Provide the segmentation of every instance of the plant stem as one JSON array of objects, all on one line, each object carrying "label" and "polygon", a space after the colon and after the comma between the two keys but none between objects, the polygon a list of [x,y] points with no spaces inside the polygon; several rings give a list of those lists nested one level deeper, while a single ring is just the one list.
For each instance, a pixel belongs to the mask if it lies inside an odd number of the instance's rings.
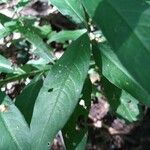
[{"label": "plant stem", "polygon": [[49,69],[43,69],[45,70],[40,70],[34,71],[27,73],[26,73],[19,75],[15,75],[11,77],[5,79],[1,81],[0,82],[0,87],[4,86],[3,85],[13,81],[24,79],[28,77],[29,76],[36,75],[42,73],[46,73],[44,72],[49,71]]}]

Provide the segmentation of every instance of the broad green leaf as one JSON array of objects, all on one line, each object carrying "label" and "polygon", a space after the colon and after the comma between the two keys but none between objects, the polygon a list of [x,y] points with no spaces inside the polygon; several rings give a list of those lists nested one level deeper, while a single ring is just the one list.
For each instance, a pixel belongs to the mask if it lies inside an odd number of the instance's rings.
[{"label": "broad green leaf", "polygon": [[54,41],[63,43],[63,42],[71,40],[75,40],[79,37],[86,32],[88,31],[85,29],[78,29],[80,30],[67,31],[63,30],[65,31],[61,31],[57,33],[55,31],[54,33],[49,35],[48,43],[50,43]]},{"label": "broad green leaf", "polygon": [[77,105],[73,113],[68,121],[64,127],[62,131],[63,131],[64,142],[65,142],[66,149],[73,150],[80,150],[85,149],[85,148],[87,141],[88,129],[87,124],[87,120],[89,112],[89,110],[91,103],[91,97],[92,87],[91,82],[89,78],[86,79],[82,92],[82,96],[83,95],[81,99],[83,101],[84,99],[85,106],[81,106],[80,103]]},{"label": "broad green leaf", "polygon": [[85,34],[71,44],[65,53],[55,65],[53,66],[44,82],[43,86],[39,93],[38,97],[36,101],[34,109],[30,127],[31,127],[32,141],[32,149],[41,150],[48,150],[48,143],[49,141],[51,146],[53,139],[60,129],[62,129],[65,124],[74,110],[80,96],[84,81],[87,75],[89,65],[90,61],[90,45],[88,36]]},{"label": "broad green leaf", "polygon": [[[111,57],[110,60],[114,62],[119,60],[124,68],[118,66],[122,71],[117,75],[116,71],[111,74],[112,70],[115,70],[115,66],[114,68],[107,66],[111,69],[107,69],[111,76],[111,79],[109,76],[109,80],[113,79],[113,83],[119,86],[121,86],[131,94],[142,102],[146,104],[150,105],[150,88],[149,84],[150,80],[150,66],[149,68],[150,60],[150,30],[149,26],[150,18],[150,5],[143,1],[139,0],[94,0],[96,1],[83,0],[83,3],[88,13],[102,30],[104,35],[105,35],[112,48],[113,52],[112,52],[116,59]],[[134,81],[134,83],[128,82],[128,79],[123,80],[123,77],[117,78],[115,77],[121,75],[121,73],[124,74],[124,70],[127,70],[125,74],[128,74],[129,79]],[[107,53],[109,57],[112,54]],[[134,85],[138,85],[138,87]],[[121,81],[124,80],[124,82]]]},{"label": "broad green leaf", "polygon": [[15,104],[24,116],[28,124],[30,124],[33,111],[33,106],[34,108],[35,101],[42,86],[43,82],[42,78],[41,80],[41,75],[36,76],[26,87],[25,87],[21,93],[21,94],[16,97]]},{"label": "broad green leaf", "polygon": [[101,50],[102,57],[102,70],[103,74],[107,79],[120,88],[125,90],[129,93],[135,97],[141,102],[146,104],[149,105],[150,103],[149,98],[150,100],[150,94],[141,86],[139,82],[137,82],[131,74],[123,65],[118,58],[114,51],[107,45],[103,44],[103,46],[101,43],[100,50],[98,49],[97,48],[97,52],[100,52]]},{"label": "broad green leaf", "polygon": [[29,130],[28,126],[23,117],[19,111],[15,106],[11,100],[6,95],[1,92],[0,93],[0,100],[2,103],[0,106],[0,149],[5,150],[30,150],[30,141]]},{"label": "broad green leaf", "polygon": [[84,10],[83,8],[80,0],[49,0],[50,3],[57,7],[60,12],[64,15],[69,17],[74,21],[77,23],[84,23],[85,21],[85,17]]},{"label": "broad green leaf", "polygon": [[142,107],[136,99],[126,92],[125,91],[118,88],[107,80],[106,78],[102,77],[102,82],[104,90],[105,95],[109,101],[112,112],[118,115],[122,120],[122,118],[129,122],[132,122],[137,121],[141,119],[143,113],[142,111]]}]

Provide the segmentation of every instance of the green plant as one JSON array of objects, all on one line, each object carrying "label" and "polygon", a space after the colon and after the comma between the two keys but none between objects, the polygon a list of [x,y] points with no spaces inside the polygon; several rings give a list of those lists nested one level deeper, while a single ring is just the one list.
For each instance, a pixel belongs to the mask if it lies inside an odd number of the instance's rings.
[{"label": "green plant", "polygon": [[[87,118],[90,105],[91,93],[91,83],[88,78],[88,70],[91,64],[91,60],[94,60],[99,69],[102,85],[104,90],[102,91],[109,101],[112,112],[130,122],[136,121],[141,118],[142,114],[141,104],[150,105],[150,88],[149,84],[150,80],[150,70],[149,66],[150,62],[150,29],[149,25],[150,21],[150,6],[148,2],[143,0],[80,0],[49,0],[52,4],[56,6],[61,13],[65,15],[78,24],[79,29],[74,31],[62,31],[59,33],[54,32],[49,26],[34,26],[35,18],[20,17],[12,19],[0,13],[0,21],[1,25],[0,32],[0,38],[3,38],[15,32],[20,33],[21,37],[16,41],[14,40],[10,42],[21,42],[32,50],[29,52],[40,59],[36,60],[30,60],[19,66],[12,66],[11,62],[0,54],[0,72],[5,74],[5,78],[0,81],[1,88],[8,83],[13,81],[34,77],[30,82],[15,99],[14,103],[2,92],[0,92],[0,149],[11,149],[16,150],[20,149],[43,150],[49,149],[48,143],[51,145],[56,134],[61,130],[64,135],[67,134],[69,138],[64,139],[67,149],[84,149],[87,138],[87,128],[85,127],[80,133],[75,130],[77,119],[81,114]],[[48,38],[48,43],[55,41],[63,42],[69,39],[74,40],[68,47],[63,56],[58,61],[54,56],[52,50],[43,42],[43,38]],[[16,13],[28,3],[21,1],[16,8]],[[78,104],[80,98],[85,101],[86,109],[82,107]],[[34,52],[30,44],[36,48]],[[97,38],[97,33],[102,35]],[[94,32],[93,27],[97,32]],[[99,32],[102,31],[103,35]]]}]

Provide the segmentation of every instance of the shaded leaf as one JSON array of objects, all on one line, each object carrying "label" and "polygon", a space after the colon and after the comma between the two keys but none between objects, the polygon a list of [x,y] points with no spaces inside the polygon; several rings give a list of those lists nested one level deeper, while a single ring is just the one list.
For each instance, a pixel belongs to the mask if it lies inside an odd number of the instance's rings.
[{"label": "shaded leaf", "polygon": [[0,13],[0,22],[3,26],[4,24],[4,23],[8,22],[12,19],[10,18],[5,15]]},{"label": "shaded leaf", "polygon": [[89,78],[86,79],[82,92],[82,96],[81,100],[84,101],[85,105],[86,106],[82,106],[79,104],[77,105],[73,113],[70,118],[66,124],[63,129],[64,141],[65,141],[66,149],[73,150],[78,150],[85,149],[85,148],[87,141],[88,130],[87,123],[87,118],[89,113],[89,109],[91,104],[91,97],[92,87],[91,82]]},{"label": "shaded leaf", "polygon": [[[143,1],[139,0],[131,0],[133,1],[127,0],[99,0],[95,1],[83,0],[83,3],[88,13],[102,30],[104,35],[105,35],[112,48],[112,52],[117,59],[119,60],[122,65],[126,70],[125,74],[128,75],[129,79],[133,81],[133,83],[127,81],[128,79],[123,80],[123,77],[117,78],[115,77],[122,74],[124,76],[122,70],[117,74],[111,73],[113,68],[115,71],[115,67],[111,66],[107,74],[111,75],[111,78],[107,76],[108,80],[113,80],[112,82],[116,85],[126,90],[135,97],[145,104],[150,105],[150,88],[149,84],[150,78],[149,73],[150,75],[150,66],[149,68],[150,61],[149,56],[150,58],[150,37],[149,39],[150,31],[149,25],[150,19],[150,5]],[[111,57],[111,61],[116,62],[115,58]],[[108,53],[108,56],[112,55]],[[126,85],[124,84],[127,80]]]},{"label": "shaded leaf", "polygon": [[0,147],[1,149],[5,149],[10,150],[8,149],[21,150],[30,150],[30,143],[29,129],[26,122],[25,121],[23,117],[19,111],[15,106],[11,100],[6,95],[1,92],[0,93],[0,99],[2,103],[0,106],[0,143]]},{"label": "shaded leaf", "polygon": [[129,122],[132,122],[137,121],[141,119],[143,113],[142,111],[142,107],[136,99],[126,92],[125,91],[118,88],[107,80],[104,76],[102,79],[102,81],[104,89],[105,96],[106,96],[110,104],[110,105],[112,112],[116,114],[120,117],[124,119]]},{"label": "shaded leaf", "polygon": [[139,101],[148,105],[150,104],[149,98],[150,96],[148,92],[141,86],[139,82],[136,81],[128,71],[122,64],[112,49],[107,45],[104,44],[100,46],[100,50],[102,54],[102,70],[103,74],[107,79],[120,88],[124,89],[125,90],[132,95],[138,99]]},{"label": "shaded leaf", "polygon": [[42,86],[43,82],[42,78],[41,80],[41,75],[36,76],[26,87],[25,87],[21,93],[21,94],[16,97],[15,104],[24,116],[28,124],[30,124],[31,119],[32,117],[33,109],[35,102],[35,101]]}]

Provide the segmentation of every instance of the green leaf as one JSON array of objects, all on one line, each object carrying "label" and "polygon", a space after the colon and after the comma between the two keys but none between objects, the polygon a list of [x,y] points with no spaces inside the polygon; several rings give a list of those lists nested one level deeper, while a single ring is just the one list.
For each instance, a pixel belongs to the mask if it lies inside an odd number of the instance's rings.
[{"label": "green leaf", "polygon": [[26,63],[29,65],[31,65],[36,68],[40,70],[41,70],[46,67],[47,63],[47,61],[45,60],[46,59],[40,58],[36,60],[30,60]]},{"label": "green leaf", "polygon": [[[113,80],[112,82],[117,85],[126,90],[135,97],[145,104],[150,105],[150,88],[149,84],[150,80],[150,66],[149,68],[150,60],[150,30],[149,26],[150,18],[150,5],[143,1],[139,0],[99,0],[95,1],[83,0],[83,3],[88,13],[102,30],[104,35],[105,35],[112,48],[112,52],[110,54],[107,50],[107,56],[110,56],[113,52],[113,55],[109,61],[117,62],[120,61],[122,66],[120,67],[118,63],[117,69],[119,66],[120,73],[117,74],[115,70],[116,66],[108,66],[107,72],[110,73],[111,78],[107,76],[108,80]],[[124,72],[129,78],[125,78]],[[129,79],[132,80],[133,83],[130,82]],[[120,76],[119,79],[115,77]],[[114,55],[117,58],[113,58]],[[123,77],[120,77],[122,73]]]},{"label": "green leaf", "polygon": [[5,23],[11,21],[11,18],[8,17],[3,14],[0,13],[0,22],[3,26],[4,24]]},{"label": "green leaf", "polygon": [[[5,37],[12,33],[15,29],[16,27],[16,21],[12,21],[11,18],[8,17],[0,13],[0,39]],[[13,29],[12,27],[13,25]]]},{"label": "green leaf", "polygon": [[[85,149],[85,147],[87,139],[88,132],[87,127],[85,124],[86,123],[88,111],[78,104],[76,107],[75,111],[74,112],[71,116],[69,120],[65,126],[63,130],[64,140],[66,148],[66,149],[73,150],[78,150],[78,146],[79,148],[82,144],[82,149]],[[81,119],[80,121],[85,125],[79,127],[79,123],[78,125],[79,119]],[[85,142],[85,138],[86,136],[86,140]]]},{"label": "green leaf", "polygon": [[15,104],[19,109],[24,116],[28,124],[30,124],[32,116],[33,110],[34,105],[39,92],[42,86],[43,82],[42,78],[41,80],[41,75],[36,76],[26,87],[25,87],[21,93],[21,94],[16,97]]},{"label": "green leaf", "polygon": [[85,79],[87,74],[90,61],[90,45],[88,36],[85,34],[71,44],[65,53],[60,59],[52,68],[44,82],[43,86],[40,92],[36,101],[34,109],[30,127],[31,127],[32,141],[32,149],[41,150],[41,149],[46,150],[48,149],[48,143],[49,141],[51,146],[53,139],[60,129],[62,129],[65,124],[74,110],[80,96],[83,85]]},{"label": "green leaf", "polygon": [[[78,145],[75,150],[84,150],[86,147],[87,142],[88,138],[88,133],[85,133],[83,137],[79,143],[78,144]],[[74,149],[73,148],[73,150],[74,150]]]},{"label": "green leaf", "polygon": [[78,29],[80,30],[67,31],[63,30],[65,31],[61,31],[57,33],[55,31],[54,33],[49,35],[48,43],[50,43],[54,41],[62,43],[66,41],[72,40],[76,40],[78,38],[83,34],[88,31],[85,29]]},{"label": "green leaf", "polygon": [[0,93],[0,101],[2,101],[2,103],[0,106],[0,143],[0,147],[1,149],[10,150],[8,149],[17,150],[30,150],[30,141],[29,130],[28,126],[23,117],[19,111],[15,106],[12,101],[11,101],[9,97],[8,97],[4,94],[1,91]]},{"label": "green leaf", "polygon": [[28,26],[20,26],[19,28],[18,26],[18,31],[23,34],[25,38],[27,38],[28,41],[36,47],[36,49],[33,53],[38,56],[44,59],[45,59],[45,60],[47,63],[52,62],[54,62],[54,58],[55,59],[52,53],[51,54],[51,49],[44,43],[42,38],[37,34],[36,34],[35,30],[36,29]]},{"label": "green leaf", "polygon": [[123,65],[120,61],[117,56],[108,45],[102,44],[100,46],[100,50],[96,49],[100,52],[101,50],[102,58],[102,70],[103,74],[107,79],[120,88],[123,89],[135,97],[141,102],[146,104],[149,105],[150,103],[149,98],[150,100],[150,95],[140,84],[140,82],[137,82],[130,73]]},{"label": "green leaf", "polygon": [[1,28],[0,31],[0,39],[5,37],[9,35],[11,33],[9,29],[5,28]]},{"label": "green leaf", "polygon": [[51,4],[52,4],[58,8],[58,9],[63,15],[68,16],[74,21],[77,23],[84,23],[85,21],[85,16],[83,8],[80,0],[60,0],[62,1],[58,0],[60,1],[56,0],[49,0]]},{"label": "green leaf", "polygon": [[138,101],[133,97],[131,95],[124,91],[123,90],[120,98],[120,104],[117,109],[116,112],[118,115],[124,118],[130,122],[137,121],[141,119],[142,114],[142,110],[141,106],[140,106]]},{"label": "green leaf", "polygon": [[[51,49],[44,43],[42,38],[38,35],[37,30],[39,30],[38,28],[32,27],[28,25],[25,25],[23,21],[21,19],[19,20],[14,20],[2,14],[0,14],[0,18],[1,24],[6,28],[6,32],[7,30],[11,33],[15,31],[15,30],[20,32],[28,41],[36,47],[36,51],[35,49],[34,54],[41,58],[45,59],[46,63],[52,62],[53,63],[54,63],[54,59],[55,59],[52,53],[51,54]],[[3,34],[2,36],[4,36]]]},{"label": "green leaf", "polygon": [[18,68],[16,68],[12,67],[12,63],[7,59],[1,55],[0,56],[0,73],[3,73],[1,72],[6,73],[20,74],[24,73],[24,71],[22,69]]},{"label": "green leaf", "polygon": [[11,62],[7,59],[1,55],[0,56],[0,74],[1,72],[8,73],[13,73],[13,70]]},{"label": "green leaf", "polygon": [[39,35],[43,38],[47,38],[48,36],[52,31],[52,29],[50,25],[45,25],[41,26],[37,26],[36,29],[40,30],[36,32],[39,32]]},{"label": "green leaf", "polygon": [[15,10],[17,13],[21,11],[29,2],[29,0],[20,0],[16,6],[15,5]]},{"label": "green leaf", "polygon": [[113,113],[117,114],[122,120],[122,118],[129,122],[132,122],[137,121],[141,119],[143,113],[142,111],[142,107],[136,99],[126,92],[125,91],[118,88],[107,80],[106,78],[102,77],[102,82],[104,89],[105,96],[106,96],[110,104],[111,109]]},{"label": "green leaf", "polygon": [[66,149],[73,150],[81,150],[85,149],[85,148],[87,141],[88,129],[87,124],[87,120],[89,112],[89,110],[91,103],[91,97],[92,87],[91,82],[89,78],[86,79],[82,92],[82,96],[83,95],[81,99],[83,101],[84,99],[85,106],[81,106],[80,104],[77,105],[73,113],[70,118],[66,124],[63,129],[64,140],[66,147]]}]

